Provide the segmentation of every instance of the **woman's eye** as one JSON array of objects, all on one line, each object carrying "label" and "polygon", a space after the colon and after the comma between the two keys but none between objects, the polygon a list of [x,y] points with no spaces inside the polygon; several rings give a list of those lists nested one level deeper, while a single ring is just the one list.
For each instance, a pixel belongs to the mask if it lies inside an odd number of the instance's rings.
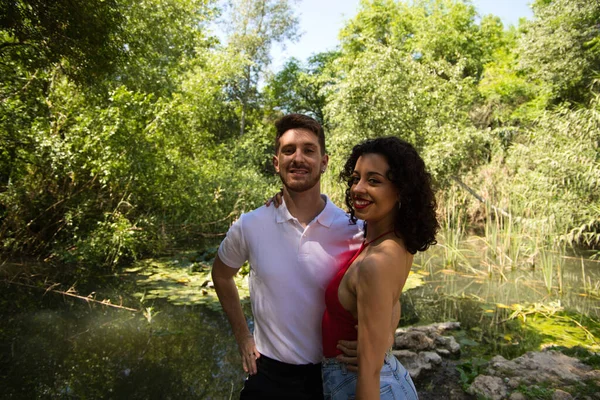
[{"label": "woman's eye", "polygon": [[380,183],[378,180],[374,179],[369,179],[369,183],[372,184],[376,184]]}]

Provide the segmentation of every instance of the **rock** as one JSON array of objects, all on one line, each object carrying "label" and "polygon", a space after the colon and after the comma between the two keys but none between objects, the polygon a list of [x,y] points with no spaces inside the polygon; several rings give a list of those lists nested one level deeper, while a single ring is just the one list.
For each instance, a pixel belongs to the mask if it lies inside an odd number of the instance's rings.
[{"label": "rock", "polygon": [[488,374],[495,376],[519,377],[523,384],[551,383],[556,386],[578,382],[585,379],[591,371],[591,367],[584,364],[576,358],[570,357],[553,350],[548,350],[540,352],[529,352],[522,356],[509,361],[500,356],[497,356],[493,358],[488,369]]},{"label": "rock", "polygon": [[423,361],[419,359],[419,355],[417,353],[407,350],[393,350],[392,353],[408,371],[412,379],[417,379],[424,367],[428,367],[431,368],[431,364],[423,366]]},{"label": "rock", "polygon": [[461,378],[456,368],[461,348],[453,336],[444,336],[443,332],[461,327],[458,323],[445,323],[397,329],[393,353],[405,367],[421,392],[426,395],[423,400],[471,400],[475,398],[521,400],[526,399],[525,395],[517,391],[520,386],[528,387],[538,385],[554,390],[552,400],[566,400],[573,399],[572,395],[565,391],[581,387],[588,397],[576,397],[588,400],[600,400],[600,393],[593,393],[593,383],[600,386],[600,370],[595,370],[577,359],[548,348],[538,352],[529,352],[520,357],[510,360],[498,355],[492,358],[479,376],[477,376],[466,392],[461,389]]},{"label": "rock", "polygon": [[510,395],[509,400],[527,400],[527,397],[523,394],[519,392],[514,392]]},{"label": "rock", "polygon": [[500,355],[495,355],[490,361],[490,362],[493,366],[494,363],[502,363],[508,361],[505,358]]},{"label": "rock", "polygon": [[419,354],[419,358],[421,358],[425,363],[429,363],[437,365],[441,364],[442,360],[441,356],[438,353],[434,352],[430,352],[424,351],[426,352],[420,352]]},{"label": "rock", "polygon": [[435,350],[440,356],[445,357],[449,357],[451,356],[451,352],[450,351],[446,349],[442,349],[436,348],[436,350]]},{"label": "rock", "polygon": [[431,335],[433,334],[438,335],[442,333],[447,330],[453,330],[460,329],[460,322],[445,322],[443,323],[436,323],[428,325],[423,326],[419,326],[404,328],[397,328],[395,332],[397,336],[406,333],[410,331],[419,331]]},{"label": "rock", "polygon": [[395,347],[399,349],[409,349],[415,351],[429,350],[435,348],[434,341],[433,339],[427,336],[424,332],[416,331],[409,331],[405,333],[396,337],[395,342]]},{"label": "rock", "polygon": [[437,327],[438,331],[442,332],[448,330],[455,330],[460,329],[460,322],[442,322],[444,323],[439,323],[431,324],[436,327]]},{"label": "rock", "polygon": [[571,394],[567,392],[563,391],[559,389],[556,389],[553,394],[552,396],[552,400],[572,400],[573,398]]},{"label": "rock", "polygon": [[442,346],[453,354],[456,354],[460,352],[460,345],[458,344],[453,336],[437,336],[435,339],[436,344],[438,344]]},{"label": "rock", "polygon": [[449,394],[450,400],[461,400],[466,399],[467,394],[461,389],[458,389],[454,388],[456,389],[451,389]]},{"label": "rock", "polygon": [[521,385],[521,380],[517,377],[513,377],[509,378],[505,378],[505,382],[508,388],[515,390]]},{"label": "rock", "polygon": [[500,400],[508,398],[508,392],[502,378],[493,376],[479,375],[470,386],[467,391],[470,394],[492,400]]},{"label": "rock", "polygon": [[397,328],[393,353],[409,372],[414,381],[421,375],[422,371],[430,371],[435,366],[442,364],[443,357],[449,358],[460,352],[460,346],[452,336],[442,336],[441,333],[448,330],[460,328],[460,324],[455,322],[448,322],[416,327],[402,328]]}]

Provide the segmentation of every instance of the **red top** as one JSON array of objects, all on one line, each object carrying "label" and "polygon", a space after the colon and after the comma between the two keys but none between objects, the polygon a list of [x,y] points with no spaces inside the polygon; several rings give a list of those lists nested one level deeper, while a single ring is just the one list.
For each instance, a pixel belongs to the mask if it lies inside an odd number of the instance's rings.
[{"label": "red top", "polygon": [[356,341],[358,336],[357,331],[355,327],[358,322],[350,312],[345,309],[339,301],[338,290],[342,279],[349,267],[367,246],[371,243],[385,235],[394,231],[388,231],[369,242],[363,243],[357,252],[348,262],[345,266],[341,268],[328,285],[325,292],[325,304],[326,308],[322,320],[322,332],[323,354],[325,358],[331,358],[343,353],[336,347],[339,340],[343,340]]},{"label": "red top", "polygon": [[357,340],[357,331],[355,327],[358,322],[351,313],[342,306],[339,300],[338,291],[341,281],[347,270],[365,247],[364,242],[357,252],[348,262],[345,266],[341,268],[328,285],[325,292],[325,310],[322,321],[322,331],[323,353],[325,358],[331,358],[343,353],[336,347],[339,340]]}]

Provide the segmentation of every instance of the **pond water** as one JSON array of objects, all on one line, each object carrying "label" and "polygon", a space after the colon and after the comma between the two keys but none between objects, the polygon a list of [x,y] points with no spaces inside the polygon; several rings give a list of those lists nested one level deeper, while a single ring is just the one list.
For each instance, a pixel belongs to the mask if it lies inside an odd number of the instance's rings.
[{"label": "pond water", "polygon": [[[244,379],[235,342],[225,316],[216,305],[212,288],[207,279],[209,271],[203,256],[186,254],[177,258],[148,261],[130,269],[127,274],[89,288],[95,299],[111,299],[112,303],[141,309],[136,312],[90,303],[52,292],[2,283],[0,295],[0,398],[13,399],[172,399],[236,399]],[[600,335],[597,322],[600,318],[600,299],[584,287],[583,281],[600,282],[600,263],[584,261],[584,274],[580,259],[567,259],[562,268],[562,294],[556,286],[548,291],[539,270],[528,268],[491,273],[484,269],[442,267],[434,250],[428,257],[416,258],[414,272],[418,278],[416,287],[404,292],[402,325],[458,320],[465,327],[458,340],[465,346],[486,345],[485,354],[499,353],[509,357],[518,355],[547,341],[550,334],[532,328],[528,330],[506,322],[519,305],[537,304],[549,313],[576,320],[592,334],[592,339],[575,326],[573,341],[593,348]],[[560,319],[551,321],[563,331]],[[243,278],[237,283],[244,290]],[[85,296],[88,292],[80,288],[79,293]]]},{"label": "pond water", "polygon": [[[409,295],[414,298],[419,296],[431,298],[434,293],[441,294],[445,297],[468,298],[484,304],[500,306],[500,308],[530,303],[553,305],[557,308],[587,316],[600,321],[600,261],[572,256],[555,256],[552,270],[544,271],[541,267],[528,265],[511,268],[489,267],[481,264],[481,258],[476,255],[470,258],[467,265],[448,266],[444,267],[443,258],[440,249],[434,249],[416,257],[413,272],[425,275],[426,285]],[[452,317],[441,313],[438,318]]]},{"label": "pond water", "polygon": [[[236,346],[224,315],[205,306],[175,306],[164,300],[155,300],[152,313],[132,312],[84,302],[54,294],[3,287],[4,294],[11,292],[9,300],[3,295],[3,301],[23,302],[24,308],[17,314],[1,316],[3,322],[0,331],[0,399],[224,399],[235,398],[242,385],[244,376],[238,361]],[[123,294],[125,304],[131,305],[140,302],[124,293],[106,291],[96,294],[97,298],[117,298]]]}]

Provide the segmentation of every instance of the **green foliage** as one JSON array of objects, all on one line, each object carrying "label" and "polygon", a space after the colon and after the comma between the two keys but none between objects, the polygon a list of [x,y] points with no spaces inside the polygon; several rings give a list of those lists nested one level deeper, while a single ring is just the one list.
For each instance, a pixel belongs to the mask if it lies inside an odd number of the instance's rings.
[{"label": "green foliage", "polygon": [[527,399],[546,400],[551,400],[553,397],[554,389],[548,387],[544,385],[520,385],[517,389],[517,391],[523,394]]},{"label": "green foliage", "polygon": [[550,99],[556,104],[566,101],[584,104],[592,97],[590,89],[598,76],[598,65],[600,65],[600,33],[597,24],[600,19],[600,4],[594,1],[580,0],[554,0],[552,1],[537,1],[533,3],[534,19],[523,26],[524,34],[519,37],[519,45],[517,51],[519,55],[519,68],[525,71],[531,79],[539,80],[547,86],[550,93]]},{"label": "green foliage", "polygon": [[600,184],[600,149],[598,145],[600,138],[599,103],[597,99],[591,104],[591,108],[573,111],[563,108],[554,112],[545,112],[527,132],[522,132],[514,140],[508,152],[496,152],[490,166],[494,165],[493,188],[489,187],[490,199],[497,204],[511,198],[508,208],[514,210],[517,216],[527,218],[532,234],[538,237],[547,235],[560,234],[554,238],[572,244],[581,244],[587,246],[596,246],[600,243],[598,214],[599,206],[598,188]]},{"label": "green foliage", "polygon": [[238,102],[240,119],[240,137],[245,134],[248,115],[252,109],[257,109],[259,96],[258,85],[262,78],[265,70],[271,62],[270,51],[273,44],[278,43],[284,44],[286,40],[295,40],[297,36],[298,17],[294,15],[291,5],[288,0],[229,0],[228,5],[229,9],[227,22],[228,38],[228,50],[232,55],[239,56],[243,63],[241,73],[229,80],[227,87],[231,100]]},{"label": "green foliage", "polygon": [[473,382],[476,377],[481,374],[487,369],[488,363],[485,359],[475,357],[471,359],[461,363],[457,364],[456,368],[459,373],[460,379],[462,386],[465,391]]},{"label": "green foliage", "polygon": [[113,214],[107,214],[104,221],[98,221],[97,227],[87,234],[85,238],[79,238],[70,252],[63,255],[63,260],[75,262],[81,265],[105,265],[113,268],[124,261],[133,261],[141,254],[148,253],[148,245],[152,243],[143,228],[131,224],[129,220],[117,212]]},{"label": "green foliage", "polygon": [[354,58],[352,69],[343,73],[345,78],[336,83],[329,96],[326,111],[333,128],[330,144],[334,158],[334,165],[341,162],[354,144],[369,137],[398,136],[410,141],[421,153],[430,169],[438,179],[442,180],[481,160],[486,152],[484,136],[472,127],[468,114],[469,108],[476,94],[472,78],[463,78],[463,64],[452,65],[444,60],[429,64],[422,63],[396,49],[379,45],[373,45]]},{"label": "green foliage", "polygon": [[121,55],[124,44],[122,40],[124,15],[120,13],[118,0],[101,1],[97,0],[60,0],[48,2],[41,0],[20,0],[1,3],[0,8],[0,55],[3,60],[10,60],[31,71],[40,68],[45,68],[59,63],[66,74],[80,82],[90,83],[114,70]]},{"label": "green foliage", "polygon": [[212,45],[216,40],[209,35],[205,25],[216,16],[216,10],[211,7],[212,0],[124,0],[119,9],[127,21],[123,24],[124,59],[115,80],[135,90],[153,93],[167,94],[176,90],[180,79],[203,53],[203,49]]},{"label": "green foliage", "polygon": [[[483,75],[478,88],[486,100],[485,104],[481,110],[476,110],[480,116],[477,121],[478,125],[484,128],[489,126],[498,127],[517,124],[524,120],[529,121],[536,118],[547,104],[542,94],[540,86],[518,71],[517,66],[518,59],[516,52],[512,52],[513,46],[497,50],[493,61],[485,65]],[[532,101],[537,98],[537,102]]]},{"label": "green foliage", "polygon": [[502,24],[497,17],[485,16],[480,25],[475,24],[476,10],[470,3],[453,0],[421,0],[412,2],[385,0],[364,0],[356,17],[349,22],[340,35],[344,52],[352,54],[363,52],[374,43],[388,47],[392,47],[425,63],[445,61],[453,65],[462,62],[464,75],[478,78],[485,63],[490,61],[493,52],[502,42]]},{"label": "green foliage", "polygon": [[[211,282],[211,268],[212,262],[200,261],[194,262],[190,254],[180,253],[172,257],[155,259],[147,259],[137,263],[124,271],[128,273],[135,273],[138,292],[133,295],[143,302],[147,302],[156,299],[164,299],[175,305],[204,305],[214,310],[221,309],[214,287]],[[249,300],[249,293],[248,282],[246,278],[247,272],[243,269],[235,276],[235,282],[241,298],[246,304]]]},{"label": "green foliage", "polygon": [[[510,247],[510,258],[560,243],[597,249],[600,244],[599,156],[600,130],[597,66],[600,60],[597,24],[600,10],[596,2],[538,1],[534,4],[535,20],[505,31],[496,16],[478,18],[472,3],[454,0],[362,1],[359,12],[342,31],[339,51],[317,54],[306,61],[290,60],[280,72],[265,81],[271,45],[295,39],[298,22],[290,2],[248,0],[231,2],[225,13],[229,26],[227,47],[219,45],[206,26],[222,12],[209,0],[134,0],[49,2],[22,0],[0,5],[0,240],[2,254],[27,254],[79,264],[77,270],[113,268],[140,257],[222,235],[236,216],[259,205],[280,187],[272,169],[273,121],[284,112],[301,112],[315,116],[327,127],[330,168],[322,187],[338,205],[343,190],[334,178],[351,147],[365,138],[393,135],[409,140],[417,147],[437,181],[449,226],[443,232],[450,250],[459,239],[452,221],[459,217],[461,233],[470,228],[467,222],[503,226],[486,230],[491,248]],[[486,201],[510,212],[509,224],[469,197],[460,201],[461,212],[450,211],[453,193],[448,183],[459,179],[474,187]],[[505,245],[511,236],[508,226],[533,245]]]},{"label": "green foliage", "polygon": [[570,347],[560,346],[556,346],[552,348],[557,350],[566,355],[573,357],[575,357],[591,367],[596,370],[600,368],[600,354],[594,353],[583,347],[579,346]]},{"label": "green foliage", "polygon": [[268,80],[268,84],[265,89],[265,95],[268,105],[285,113],[300,113],[312,116],[327,128],[329,124],[325,118],[324,108],[327,102],[326,95],[328,87],[333,84],[333,64],[339,56],[339,52],[326,52],[310,56],[306,65],[293,58],[286,63],[281,71]]},{"label": "green foliage", "polygon": [[[151,1],[120,5],[119,12],[128,16],[120,27],[127,45],[115,79],[108,76],[84,90],[84,83],[75,81],[57,65],[48,64],[46,69],[30,72],[23,60],[7,59],[17,68],[2,81],[0,111],[0,235],[5,254],[28,253],[75,263],[86,269],[110,268],[148,253],[160,252],[168,247],[223,232],[237,214],[262,202],[268,184],[253,162],[245,163],[229,157],[237,121],[234,107],[228,102],[223,88],[230,77],[240,73],[235,60],[206,48],[210,43],[201,23],[212,12],[203,1],[184,1],[174,0],[159,6]],[[266,146],[258,146],[255,159],[264,154]],[[67,56],[55,54],[62,61]]]}]

